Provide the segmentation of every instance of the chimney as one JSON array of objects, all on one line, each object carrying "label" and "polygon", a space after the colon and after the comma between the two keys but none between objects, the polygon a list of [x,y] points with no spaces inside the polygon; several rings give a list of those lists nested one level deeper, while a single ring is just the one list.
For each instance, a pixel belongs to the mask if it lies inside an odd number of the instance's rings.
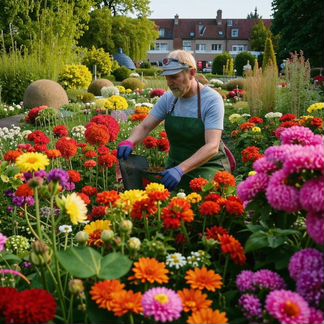
[{"label": "chimney", "polygon": [[174,17],[174,24],[177,25],[178,25],[179,21],[179,16],[177,13]]},{"label": "chimney", "polygon": [[220,10],[217,10],[217,16],[216,17],[217,25],[221,25],[222,23],[222,10],[218,9]]}]

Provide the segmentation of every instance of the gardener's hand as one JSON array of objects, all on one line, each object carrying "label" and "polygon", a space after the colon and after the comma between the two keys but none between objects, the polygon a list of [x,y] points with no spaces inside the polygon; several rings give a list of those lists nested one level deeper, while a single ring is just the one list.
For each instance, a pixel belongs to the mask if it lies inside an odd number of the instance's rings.
[{"label": "gardener's hand", "polygon": [[161,173],[161,174],[163,177],[161,181],[169,191],[173,191],[177,186],[180,182],[182,177],[184,174],[181,168],[179,167],[175,167],[173,168],[167,169],[167,170]]},{"label": "gardener's hand", "polygon": [[134,147],[134,143],[128,140],[126,140],[122,142],[118,145],[118,148],[117,153],[118,159],[122,159],[127,160],[129,156],[130,156],[133,151]]}]

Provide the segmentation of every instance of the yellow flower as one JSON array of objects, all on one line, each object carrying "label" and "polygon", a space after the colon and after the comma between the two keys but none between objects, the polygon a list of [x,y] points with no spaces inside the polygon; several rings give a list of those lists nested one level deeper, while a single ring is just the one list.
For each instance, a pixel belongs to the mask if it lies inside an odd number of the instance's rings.
[{"label": "yellow flower", "polygon": [[163,184],[155,183],[151,182],[153,183],[149,183],[145,188],[146,193],[155,192],[164,192],[166,189],[164,185]]},{"label": "yellow flower", "polygon": [[72,194],[65,196],[61,197],[61,201],[66,212],[70,218],[72,224],[84,223],[87,219],[87,209],[86,205],[82,199],[76,193],[72,193]]},{"label": "yellow flower", "polygon": [[186,195],[186,199],[189,203],[194,204],[195,204],[201,201],[202,199],[201,195],[195,192],[190,193],[187,197]]},{"label": "yellow flower", "polygon": [[255,133],[261,133],[261,128],[260,127],[256,127],[256,126],[252,128],[252,132]]},{"label": "yellow flower", "polygon": [[131,94],[133,92],[132,89],[126,89],[126,94]]},{"label": "yellow flower", "polygon": [[151,110],[149,107],[141,106],[137,107],[136,106],[135,113],[148,114]]},{"label": "yellow flower", "polygon": [[123,97],[116,95],[114,95],[107,99],[107,100],[104,106],[105,106],[106,109],[111,110],[125,110],[128,108],[128,104],[126,99]]},{"label": "yellow flower", "polygon": [[124,94],[126,91],[125,87],[124,87],[120,85],[116,87],[118,88],[120,94]]},{"label": "yellow flower", "polygon": [[316,103],[311,105],[307,108],[307,112],[310,113],[314,113],[312,112],[324,109],[324,102],[318,102],[320,103]]},{"label": "yellow flower", "polygon": [[229,120],[231,123],[235,123],[239,122],[242,118],[243,117],[239,114],[233,113],[235,114],[233,114],[229,116]]},{"label": "yellow flower", "polygon": [[248,174],[248,176],[253,176],[257,174],[257,172],[255,171],[250,171]]},{"label": "yellow flower", "polygon": [[98,221],[91,222],[91,223],[86,225],[84,229],[84,231],[90,235],[95,232],[98,231],[108,230],[111,229],[111,221],[107,220],[96,220]]},{"label": "yellow flower", "polygon": [[130,213],[132,210],[133,206],[135,203],[135,202],[148,198],[148,197],[145,191],[141,190],[135,190],[137,189],[133,190],[129,190],[124,192],[120,194],[120,198],[117,202],[117,206],[121,207],[125,213]]},{"label": "yellow flower", "polygon": [[96,108],[100,109],[104,109],[106,108],[105,106],[107,102],[107,99],[98,99],[95,101],[96,107]]},{"label": "yellow flower", "polygon": [[46,166],[49,165],[50,162],[46,155],[41,153],[36,153],[33,152],[29,153],[25,153],[21,155],[17,158],[16,163],[17,167],[23,172],[32,172],[41,170],[45,170]]}]

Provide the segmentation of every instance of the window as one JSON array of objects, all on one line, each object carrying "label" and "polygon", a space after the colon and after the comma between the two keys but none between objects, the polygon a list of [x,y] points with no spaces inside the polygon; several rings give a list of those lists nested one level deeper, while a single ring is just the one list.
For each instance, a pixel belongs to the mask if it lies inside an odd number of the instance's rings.
[{"label": "window", "polygon": [[196,44],[196,50],[199,51],[206,51],[207,49],[207,45],[205,44]]},{"label": "window", "polygon": [[159,31],[159,36],[162,37],[160,38],[165,37],[165,28],[160,28]]},{"label": "window", "polygon": [[212,44],[211,48],[213,52],[214,51],[221,51],[222,49],[222,45],[220,44]]},{"label": "window", "polygon": [[203,36],[206,30],[206,26],[205,26],[201,24],[199,26],[199,32],[200,36]]},{"label": "window", "polygon": [[247,48],[247,46],[245,45],[233,45],[232,47],[232,51],[237,52],[241,52],[246,50]]},{"label": "window", "polygon": [[157,51],[168,51],[168,43],[158,42],[156,42],[155,49]]},{"label": "window", "polygon": [[227,26],[229,27],[233,26],[233,21],[231,20],[227,20]]},{"label": "window", "polygon": [[239,35],[239,30],[237,29],[232,29],[231,32],[231,36],[234,37],[238,37]]},{"label": "window", "polygon": [[191,51],[192,49],[191,41],[190,40],[188,41],[189,40],[184,40],[183,43],[183,50],[187,51]]},{"label": "window", "polygon": [[221,36],[223,36],[223,31],[219,31],[218,34]]}]

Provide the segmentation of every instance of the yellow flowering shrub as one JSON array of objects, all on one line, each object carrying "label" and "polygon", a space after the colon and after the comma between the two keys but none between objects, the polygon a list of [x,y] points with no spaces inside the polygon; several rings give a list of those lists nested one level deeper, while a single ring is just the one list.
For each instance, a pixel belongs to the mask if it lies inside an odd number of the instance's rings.
[{"label": "yellow flowering shrub", "polygon": [[66,65],[61,73],[59,74],[58,81],[65,89],[73,89],[82,88],[87,89],[90,84],[92,80],[92,75],[88,68],[84,65]]},{"label": "yellow flowering shrub", "polygon": [[123,97],[117,95],[113,95],[107,99],[104,105],[105,109],[112,110],[127,110],[128,108],[128,104],[127,100]]},{"label": "yellow flowering shrub", "polygon": [[311,105],[307,108],[307,112],[311,114],[312,113],[318,111],[320,111],[324,109],[324,102],[318,102],[320,103],[316,103]]},{"label": "yellow flowering shrub", "polygon": [[136,107],[135,112],[135,113],[142,114],[148,114],[151,110],[151,108],[143,106],[138,106],[140,107]]},{"label": "yellow flowering shrub", "polygon": [[118,89],[120,94],[125,94],[126,92],[126,91],[125,87],[124,87],[120,85],[116,86]]}]

